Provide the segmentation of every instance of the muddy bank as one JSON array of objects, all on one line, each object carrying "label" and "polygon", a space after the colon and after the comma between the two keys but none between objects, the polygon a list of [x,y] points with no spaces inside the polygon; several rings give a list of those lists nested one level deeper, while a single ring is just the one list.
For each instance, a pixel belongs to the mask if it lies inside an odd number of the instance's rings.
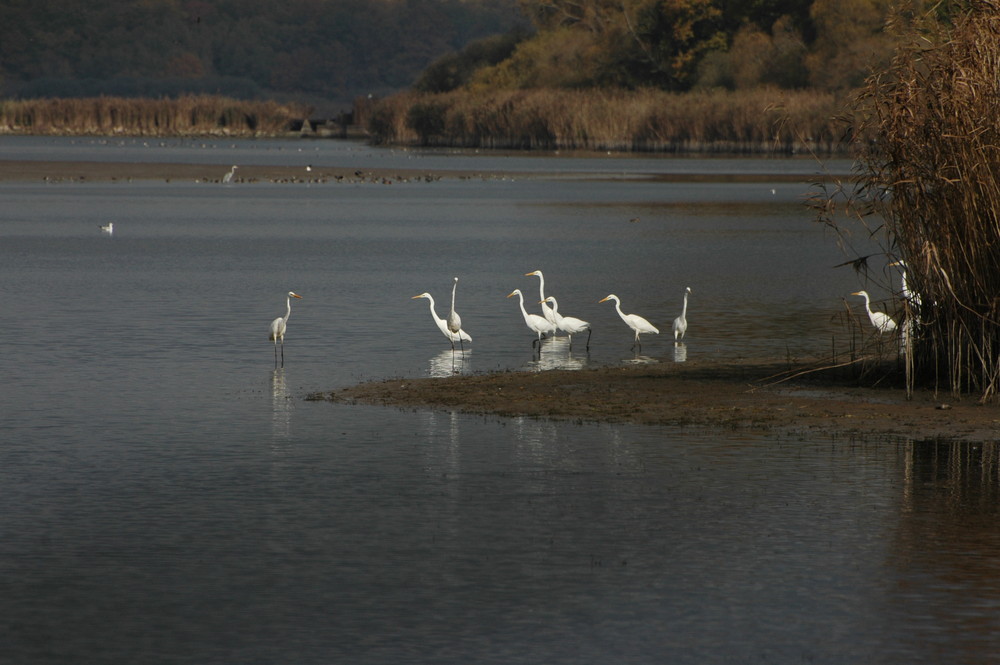
[{"label": "muddy bank", "polygon": [[1000,439],[1000,406],[979,404],[972,398],[957,399],[932,392],[919,392],[909,401],[901,388],[860,388],[845,381],[804,368],[764,362],[739,362],[697,362],[597,368],[578,371],[510,372],[440,378],[388,379],[312,395],[308,399],[353,404],[370,404],[404,408],[427,408],[456,410],[467,413],[534,417],[583,422],[610,422],[687,427],[716,430],[762,432],[793,436],[816,434],[913,439],[942,438],[973,441]]}]

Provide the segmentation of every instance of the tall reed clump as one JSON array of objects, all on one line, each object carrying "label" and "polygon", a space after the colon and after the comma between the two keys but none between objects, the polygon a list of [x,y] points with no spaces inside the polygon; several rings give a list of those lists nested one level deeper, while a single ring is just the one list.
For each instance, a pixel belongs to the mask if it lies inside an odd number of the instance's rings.
[{"label": "tall reed clump", "polygon": [[950,30],[940,29],[917,45],[901,50],[890,70],[872,79],[856,107],[865,115],[863,133],[875,137],[860,156],[860,190],[872,204],[871,211],[884,219],[887,247],[904,260],[910,289],[918,295],[905,302],[909,320],[903,324],[908,386],[925,383],[948,388],[953,393],[978,392],[984,400],[1000,391],[1000,75],[1000,3],[986,1],[974,12],[963,16]]},{"label": "tall reed clump", "polygon": [[0,101],[0,133],[99,135],[165,136],[196,135],[262,136],[279,135],[289,130],[293,122],[307,117],[309,108],[296,104],[283,104],[271,101],[246,101],[211,95],[188,95],[173,99],[125,98],[105,97],[77,99],[44,99]]},{"label": "tall reed clump", "polygon": [[786,152],[801,150],[832,151],[843,149],[835,120],[843,104],[831,93],[769,89],[738,91],[709,90],[680,94],[654,90],[567,90],[535,89],[478,91],[460,90],[437,94],[402,93],[378,102],[368,129],[376,142],[463,147],[664,151]]}]

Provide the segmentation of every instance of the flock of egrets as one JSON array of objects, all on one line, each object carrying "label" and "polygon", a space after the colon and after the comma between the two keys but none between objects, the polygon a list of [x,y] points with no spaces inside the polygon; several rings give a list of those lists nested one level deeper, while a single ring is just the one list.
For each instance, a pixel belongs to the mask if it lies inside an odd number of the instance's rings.
[{"label": "flock of egrets", "polygon": [[[539,293],[542,315],[529,313],[525,307],[524,296],[520,289],[515,289],[506,298],[518,296],[520,308],[525,324],[536,336],[532,341],[532,349],[537,344],[540,350],[542,339],[548,336],[555,336],[560,330],[568,336],[569,348],[572,348],[572,336],[586,331],[588,351],[592,329],[590,323],[575,317],[561,315],[556,298],[552,296],[545,296],[543,271],[535,270],[524,275],[539,277]],[[455,276],[451,297],[451,307],[446,319],[437,315],[433,296],[425,291],[411,299],[428,299],[431,317],[440,331],[450,341],[453,351],[457,343],[463,352],[466,343],[472,343],[472,338],[462,327],[462,320],[455,307],[457,288],[459,279]],[[614,301],[616,310],[621,318],[634,332],[633,348],[641,347],[640,334],[658,334],[659,330],[646,319],[636,314],[627,314],[622,311],[619,296],[610,294],[598,302]],[[291,298],[302,298],[294,292],[289,292],[286,301],[286,315],[273,320],[270,326],[269,340],[274,343],[275,364],[278,365],[279,351],[283,367],[283,341],[291,308]],[[686,287],[681,314],[674,319],[672,329],[676,343],[683,339],[688,327],[686,315],[691,287]]]},{"label": "flock of egrets", "polygon": [[[525,306],[524,295],[520,289],[514,289],[506,298],[517,296],[525,325],[537,336],[532,341],[532,349],[537,344],[540,349],[542,340],[548,336],[554,336],[560,331],[567,335],[570,349],[572,349],[572,335],[587,332],[586,347],[589,351],[592,329],[590,323],[578,318],[561,314],[555,297],[546,295],[543,271],[535,270],[524,275],[539,277],[539,298],[542,314],[529,313]],[[456,297],[459,278],[454,277],[450,309],[446,319],[437,315],[434,297],[428,291],[412,297],[412,299],[428,299],[431,318],[455,350],[456,343],[464,353],[465,343],[472,343],[472,338],[462,327],[462,320],[456,309]],[[637,346],[641,349],[640,334],[659,334],[659,330],[646,319],[637,314],[628,314],[622,311],[620,298],[614,294],[609,294],[598,302],[614,301],[617,314],[634,333],[633,349]],[[291,309],[291,298],[301,299],[295,292],[289,292],[286,301],[286,315],[273,320],[270,326],[269,340],[274,343],[275,365],[279,362],[279,345],[281,363],[283,367],[283,342]],[[869,294],[863,290],[850,294],[865,298],[865,309],[872,324],[880,334],[894,332],[898,325],[887,313],[871,310]],[[683,340],[688,326],[686,315],[691,287],[686,287],[684,294],[681,314],[674,319],[672,327],[675,343]],[[911,304],[920,305],[919,295],[908,288],[904,262],[900,260],[889,265],[902,266],[902,294]]]}]

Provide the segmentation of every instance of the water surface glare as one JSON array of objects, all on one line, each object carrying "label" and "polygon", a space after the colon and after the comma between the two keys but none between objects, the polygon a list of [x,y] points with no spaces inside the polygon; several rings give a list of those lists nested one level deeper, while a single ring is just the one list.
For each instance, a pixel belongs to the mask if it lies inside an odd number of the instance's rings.
[{"label": "water surface glare", "polygon": [[[837,266],[846,258],[802,205],[809,186],[787,182],[655,182],[627,176],[708,169],[702,162],[661,158],[613,159],[622,179],[588,177],[607,168],[605,159],[394,152],[325,141],[314,164],[365,166],[412,160],[543,169],[565,164],[558,178],[446,180],[392,184],[216,185],[188,182],[0,183],[0,377],[0,663],[436,663],[991,662],[1000,648],[997,446],[845,441],[497,418],[309,402],[303,396],[369,379],[497,370],[525,371],[711,358],[817,357],[847,336],[838,320],[847,294],[864,286],[884,300],[899,277],[888,271],[880,288]],[[303,142],[237,142],[214,146],[1,139],[0,158],[140,161],[147,150],[162,161],[293,163]],[[564,313],[588,320],[595,328],[590,350],[556,339],[535,354],[511,290],[519,287],[537,312],[538,268]],[[418,293],[431,292],[443,317],[457,275],[459,310],[473,347],[456,362]],[[610,293],[661,328],[636,351],[612,304],[596,302]],[[304,296],[292,303],[283,368],[275,368],[267,324],[284,311],[289,289]],[[719,173],[783,173],[778,160],[705,160]],[[678,356],[668,329],[690,285],[689,335]]]}]

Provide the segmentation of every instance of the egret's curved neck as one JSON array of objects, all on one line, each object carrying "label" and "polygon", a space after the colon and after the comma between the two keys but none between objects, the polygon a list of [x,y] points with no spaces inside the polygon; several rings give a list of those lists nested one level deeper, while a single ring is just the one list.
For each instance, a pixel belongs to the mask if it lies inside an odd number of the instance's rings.
[{"label": "egret's curved neck", "polygon": [[429,308],[433,318],[436,320],[440,320],[443,321],[443,319],[439,319],[438,315],[436,314],[435,307],[435,302],[432,296],[428,294],[426,298],[429,302]]},{"label": "egret's curved neck", "polygon": [[681,317],[682,315],[682,318],[686,317],[686,312],[688,304],[688,298],[689,294],[686,292],[684,296],[682,312]]},{"label": "egret's curved neck", "polygon": [[625,315],[622,311],[620,305],[620,300],[616,299],[614,299],[616,310],[620,317],[624,319],[625,319]]},{"label": "egret's curved neck", "polygon": [[290,296],[286,298],[286,312],[285,321],[287,322],[290,316],[291,307],[290,304],[291,298]]},{"label": "egret's curved neck", "polygon": [[451,310],[454,311],[455,309],[455,302],[457,286],[458,283],[456,279],[453,285],[452,297],[451,304]]},{"label": "egret's curved neck", "polygon": [[527,321],[528,314],[525,308],[523,295],[518,291],[518,296],[521,310],[524,317]]}]

